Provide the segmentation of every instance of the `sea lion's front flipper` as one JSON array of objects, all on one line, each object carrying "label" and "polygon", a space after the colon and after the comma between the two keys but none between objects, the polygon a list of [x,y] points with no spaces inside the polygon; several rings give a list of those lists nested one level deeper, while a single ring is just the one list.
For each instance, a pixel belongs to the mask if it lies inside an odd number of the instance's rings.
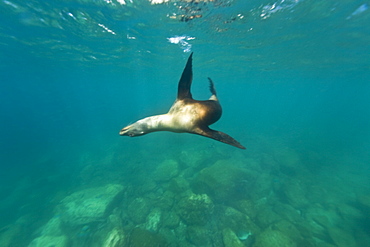
[{"label": "sea lion's front flipper", "polygon": [[187,63],[184,69],[178,85],[178,92],[177,99],[180,100],[187,98],[188,98],[192,99],[192,95],[190,91],[193,76],[192,69],[192,57],[193,53],[191,53],[187,61]]},{"label": "sea lion's front flipper", "polygon": [[202,128],[198,128],[195,130],[194,131],[195,134],[197,134],[214,139],[221,142],[234,146],[241,149],[246,149],[246,148],[233,138],[225,133],[218,131],[213,130],[208,127],[204,127]]}]

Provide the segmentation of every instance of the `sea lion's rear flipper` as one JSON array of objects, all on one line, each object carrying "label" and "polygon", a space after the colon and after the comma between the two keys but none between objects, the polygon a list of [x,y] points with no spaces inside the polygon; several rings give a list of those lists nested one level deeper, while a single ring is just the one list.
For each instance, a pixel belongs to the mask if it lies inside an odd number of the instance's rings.
[{"label": "sea lion's rear flipper", "polygon": [[192,81],[193,77],[192,68],[192,57],[193,53],[191,53],[187,61],[187,63],[184,69],[178,85],[178,92],[177,99],[180,100],[187,98],[188,98],[192,99],[192,95],[190,91]]},{"label": "sea lion's rear flipper", "polygon": [[210,83],[209,87],[210,91],[212,94],[212,95],[217,96],[216,90],[215,89],[214,84],[211,78],[208,77],[209,83]]},{"label": "sea lion's rear flipper", "polygon": [[233,138],[225,133],[218,131],[213,130],[208,127],[204,127],[202,128],[198,128],[195,130],[194,131],[195,134],[197,134],[214,139],[221,142],[234,146],[241,149],[246,149],[246,148]]}]

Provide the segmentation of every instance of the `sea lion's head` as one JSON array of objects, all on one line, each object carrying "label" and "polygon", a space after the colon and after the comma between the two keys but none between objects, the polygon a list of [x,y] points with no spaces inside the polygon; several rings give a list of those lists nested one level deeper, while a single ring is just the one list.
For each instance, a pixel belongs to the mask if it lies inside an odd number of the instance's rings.
[{"label": "sea lion's head", "polygon": [[144,135],[144,134],[148,133],[147,130],[148,129],[146,124],[141,123],[138,121],[121,129],[119,133],[122,136],[128,136],[132,137]]}]

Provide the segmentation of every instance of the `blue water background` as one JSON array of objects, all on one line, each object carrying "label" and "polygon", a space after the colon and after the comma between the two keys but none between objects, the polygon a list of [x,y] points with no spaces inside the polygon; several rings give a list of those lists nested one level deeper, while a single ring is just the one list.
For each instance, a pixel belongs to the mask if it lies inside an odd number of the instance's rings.
[{"label": "blue water background", "polygon": [[[185,22],[167,18],[173,12],[183,13],[172,4],[151,5],[143,1],[136,1],[128,7],[106,2],[86,1],[67,2],[5,1],[0,2],[0,189],[0,227],[10,225],[23,215],[40,216],[45,215],[45,219],[52,214],[52,209],[65,194],[78,188],[110,183],[102,178],[111,169],[125,169],[125,163],[136,160],[155,168],[156,161],[166,156],[171,157],[197,146],[239,156],[241,160],[263,150],[263,143],[272,144],[264,152],[269,154],[271,146],[285,145],[297,151],[313,174],[323,172],[330,177],[342,176],[347,173],[355,174],[348,183],[369,190],[370,160],[370,11],[366,1],[328,1],[321,3],[310,1],[281,1],[274,3],[281,8],[273,7],[274,2],[258,1],[249,4],[242,1],[229,1],[231,5],[204,7],[203,17]],[[228,133],[248,148],[244,151],[203,137],[186,134],[156,133],[138,138],[119,137],[118,132],[122,127],[143,117],[166,112],[175,100],[178,81],[190,51],[193,52],[194,81],[192,91],[195,99],[205,99],[209,97],[207,77],[213,78],[223,109],[223,116],[212,128]],[[80,172],[88,165],[101,166],[100,175],[83,178]],[[137,173],[130,171],[122,178],[135,183]],[[185,37],[182,44],[171,43],[168,38]],[[30,230],[30,237],[41,223]],[[83,14],[85,19],[76,17]],[[113,177],[116,182],[121,178]]]}]

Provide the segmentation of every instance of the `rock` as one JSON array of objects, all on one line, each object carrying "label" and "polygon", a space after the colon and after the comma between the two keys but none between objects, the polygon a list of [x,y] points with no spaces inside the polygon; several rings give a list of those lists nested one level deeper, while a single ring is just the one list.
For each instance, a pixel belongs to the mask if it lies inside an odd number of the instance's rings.
[{"label": "rock", "polygon": [[302,181],[298,179],[290,179],[285,182],[282,186],[279,192],[280,195],[284,201],[296,208],[302,208],[308,205],[309,203],[306,197],[307,190],[306,186],[303,181]]},{"label": "rock", "polygon": [[114,228],[107,234],[106,238],[103,243],[102,247],[120,247],[124,246],[125,238],[124,232],[120,229],[116,228]]},{"label": "rock", "polygon": [[177,237],[180,241],[186,239],[187,231],[188,226],[182,221],[181,220],[179,224],[173,231]]},{"label": "rock", "polygon": [[62,247],[67,246],[68,240],[66,236],[64,234],[62,230],[61,224],[62,224],[61,218],[57,215],[53,217],[45,224],[45,225],[41,227],[40,232],[41,232],[41,236],[35,239],[30,243],[29,247]]},{"label": "rock", "polygon": [[52,218],[43,226],[41,231],[41,235],[58,236],[63,235],[61,228],[61,218],[57,215]]},{"label": "rock", "polygon": [[254,181],[254,177],[248,171],[235,166],[230,162],[226,160],[218,160],[215,164],[200,171],[200,172],[192,185],[194,193],[204,193],[209,195],[216,201],[221,201],[223,202],[231,200],[246,199],[250,190],[250,188]]},{"label": "rock", "polygon": [[135,199],[128,205],[127,212],[127,213],[133,222],[137,224],[143,223],[148,215],[150,210],[150,206],[145,198],[140,197]]},{"label": "rock", "polygon": [[255,217],[257,213],[257,209],[255,208],[255,204],[253,201],[249,200],[238,200],[240,201],[236,201],[232,202],[232,206],[236,209],[242,213],[246,215],[250,218],[254,218]]},{"label": "rock", "polygon": [[35,239],[30,243],[28,247],[67,247],[68,245],[68,240],[66,236],[50,236],[44,235]]},{"label": "rock", "polygon": [[162,213],[160,209],[156,208],[152,210],[147,217],[146,220],[145,226],[146,230],[148,230],[152,232],[157,232],[160,224],[161,218]]},{"label": "rock", "polygon": [[330,228],[334,225],[338,224],[341,220],[337,213],[337,212],[332,209],[328,208],[324,208],[320,206],[319,206],[309,208],[308,209],[305,215],[306,220],[310,222],[314,222],[321,226],[325,228]]},{"label": "rock", "polygon": [[155,205],[163,210],[169,210],[173,207],[174,203],[174,199],[175,195],[173,192],[169,191],[166,191],[157,197],[159,197],[159,199],[155,204]]},{"label": "rock", "polygon": [[171,211],[167,211],[169,212],[164,212],[162,225],[164,226],[162,227],[168,227],[166,228],[172,229],[176,228],[179,224],[180,223],[180,219],[178,215],[175,213]]},{"label": "rock", "polygon": [[143,184],[142,183],[141,189],[141,193],[144,194],[155,191],[158,187],[157,183],[153,180],[148,178],[148,180],[147,178]]},{"label": "rock", "polygon": [[110,226],[118,228],[121,228],[123,224],[122,225],[123,221],[122,212],[117,208],[114,210],[113,210],[112,214],[108,216],[108,220],[107,222]]},{"label": "rock", "polygon": [[315,241],[322,242],[326,242],[328,239],[326,228],[319,224],[315,221],[313,220],[307,219],[305,220],[300,222],[295,224],[295,225],[304,239],[315,239]]},{"label": "rock", "polygon": [[172,178],[176,177],[177,176],[179,172],[178,167],[179,166],[177,161],[170,159],[163,161],[156,169],[154,172],[153,177],[154,180],[158,182],[164,182],[168,181]]},{"label": "rock", "polygon": [[231,207],[226,207],[224,210],[223,214],[221,214],[220,221],[220,229],[224,228],[225,229],[229,228],[238,235],[244,235],[244,233],[254,233],[259,231],[259,229],[250,219],[250,218],[237,210]]},{"label": "rock", "polygon": [[354,247],[358,246],[353,236],[347,232],[341,229],[333,227],[332,227],[328,229],[329,234],[334,243],[339,247]]},{"label": "rock", "polygon": [[187,191],[189,188],[189,182],[185,179],[181,177],[175,177],[177,178],[173,178],[170,182],[169,187],[168,189],[173,192],[176,193],[181,193]]},{"label": "rock", "polygon": [[199,226],[188,226],[186,230],[187,232],[186,236],[188,241],[196,246],[211,246],[211,240],[209,237],[209,233],[207,232],[207,228]]},{"label": "rock", "polygon": [[332,227],[338,224],[341,220],[333,209],[329,207],[323,207],[318,204],[316,205],[311,205],[311,207],[306,209],[304,215],[304,221],[299,222],[296,226],[300,231],[301,235],[306,239],[310,239],[314,238],[323,242],[327,242],[328,238],[327,229]]},{"label": "rock", "polygon": [[177,214],[184,220],[187,225],[203,225],[207,224],[209,220],[213,213],[214,205],[211,199],[205,194],[198,195],[196,194],[192,194],[184,198],[178,203],[177,208]]},{"label": "rock", "polygon": [[286,220],[283,220],[278,222],[273,225],[273,229],[281,232],[287,236],[291,239],[297,242],[297,243],[302,241],[303,239],[303,238],[298,229],[290,222]]},{"label": "rock", "polygon": [[282,149],[277,149],[275,154],[274,155],[275,160],[276,160],[280,167],[280,171],[290,176],[299,173],[302,168],[302,165],[299,154],[294,150],[289,148],[280,148]]},{"label": "rock", "polygon": [[303,220],[302,216],[300,211],[294,208],[288,204],[277,202],[274,203],[273,211],[279,215],[281,217],[291,222],[299,222]]},{"label": "rock", "polygon": [[266,228],[272,224],[282,220],[281,216],[280,216],[269,208],[270,207],[262,207],[258,212],[256,218],[258,226],[262,228]]},{"label": "rock", "polygon": [[230,228],[227,228],[223,230],[222,233],[224,245],[226,247],[244,247],[244,244],[240,241],[238,237]]},{"label": "rock", "polygon": [[192,149],[194,150],[185,150],[180,153],[179,157],[180,161],[186,165],[186,166],[195,168],[201,165],[208,158],[210,158],[205,151],[197,149]]},{"label": "rock", "polygon": [[16,224],[9,225],[1,228],[0,233],[0,246],[18,246],[15,243],[22,234],[22,227],[24,227],[24,224],[19,224],[19,219],[14,223]]},{"label": "rock", "polygon": [[360,210],[349,205],[345,203],[338,203],[336,206],[337,211],[342,218],[346,221],[349,222],[364,219],[365,216],[364,215]]},{"label": "rock", "polygon": [[194,168],[189,167],[184,169],[181,172],[181,177],[186,178],[184,179],[192,180],[195,175],[196,172]]},{"label": "rock", "polygon": [[272,193],[273,183],[273,178],[270,174],[264,173],[262,173],[257,176],[256,177],[255,181],[251,186],[250,196],[251,200],[256,201],[257,201],[262,198],[267,197]]},{"label": "rock", "polygon": [[102,221],[108,216],[109,212],[113,209],[115,201],[119,198],[120,195],[123,190],[123,186],[118,184],[110,184],[106,186],[88,189],[76,192],[65,198],[61,201],[61,205],[58,211],[59,211],[62,221],[70,226],[88,224],[92,222]]},{"label": "rock", "polygon": [[253,247],[295,247],[297,246],[295,242],[294,242],[288,237],[279,231],[275,230],[268,229],[256,236],[256,240],[254,244],[253,243]]},{"label": "rock", "polygon": [[167,241],[165,240],[163,236],[140,228],[134,228],[130,235],[128,246],[131,247],[167,247],[168,245]]},{"label": "rock", "polygon": [[278,164],[272,155],[265,153],[261,153],[261,161],[260,165],[263,170],[268,171],[274,171],[278,170],[279,165]]},{"label": "rock", "polygon": [[[159,231],[159,234],[164,237],[169,245],[169,246],[174,247],[178,247],[183,246],[182,243],[181,239],[185,238],[185,236],[180,237],[175,234],[175,231],[170,229],[161,227]],[[128,246],[121,246],[124,247],[130,247]]]}]

